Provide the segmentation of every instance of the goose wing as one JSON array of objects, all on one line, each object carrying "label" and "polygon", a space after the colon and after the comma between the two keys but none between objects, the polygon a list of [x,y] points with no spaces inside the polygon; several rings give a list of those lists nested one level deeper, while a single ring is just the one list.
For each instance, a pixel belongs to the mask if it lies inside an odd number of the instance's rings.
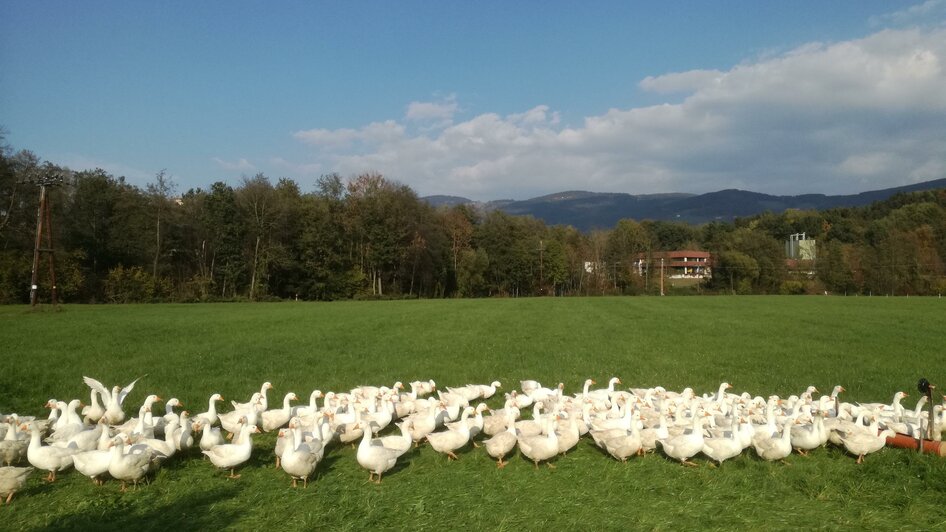
[{"label": "goose wing", "polygon": [[83,380],[89,387],[97,392],[102,398],[104,403],[108,403],[111,399],[111,393],[102,383],[95,379],[87,376],[83,376]]},{"label": "goose wing", "polygon": [[123,388],[119,391],[118,401],[121,406],[127,396],[133,389],[135,385],[139,380],[148,375],[143,375],[130,383]]}]

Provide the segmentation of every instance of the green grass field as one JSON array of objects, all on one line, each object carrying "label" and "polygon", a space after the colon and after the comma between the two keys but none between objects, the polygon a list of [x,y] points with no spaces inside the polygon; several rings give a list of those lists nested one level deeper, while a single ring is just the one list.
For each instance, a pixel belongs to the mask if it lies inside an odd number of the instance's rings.
[{"label": "green grass field", "polygon": [[[506,392],[528,378],[576,392],[585,378],[621,377],[626,386],[692,387],[699,393],[713,392],[723,380],[755,395],[799,393],[812,383],[825,392],[843,383],[848,401],[889,401],[896,390],[913,391],[921,375],[946,388],[943,341],[946,328],[946,300],[936,298],[798,297],[631,297],[373,302],[108,306],[66,306],[60,311],[0,307],[0,412],[42,415],[47,398],[89,400],[83,374],[108,384],[125,383],[147,372],[130,397],[125,411],[131,416],[148,392],[181,399],[193,413],[203,411],[212,392],[244,402],[266,380],[272,381],[271,404],[291,390],[306,399],[311,390],[347,390],[358,384],[393,384],[396,380],[435,379],[439,387],[500,379]],[[99,487],[72,471],[48,486],[37,471],[11,505],[0,508],[0,529],[261,529],[383,529],[464,527],[519,530],[543,528],[768,529],[885,529],[946,528],[946,460],[889,448],[868,457],[863,466],[833,447],[787,459],[790,465],[762,462],[749,451],[715,469],[699,456],[700,468],[685,468],[656,453],[621,464],[598,451],[587,437],[552,470],[516,457],[501,471],[481,449],[466,448],[455,463],[425,447],[407,453],[380,486],[368,483],[350,448],[331,447],[308,489],[291,489],[288,475],[273,468],[273,434],[255,438],[253,458],[233,482],[196,453],[171,459],[148,486],[121,494],[115,481]],[[500,393],[489,404],[501,405]]]}]

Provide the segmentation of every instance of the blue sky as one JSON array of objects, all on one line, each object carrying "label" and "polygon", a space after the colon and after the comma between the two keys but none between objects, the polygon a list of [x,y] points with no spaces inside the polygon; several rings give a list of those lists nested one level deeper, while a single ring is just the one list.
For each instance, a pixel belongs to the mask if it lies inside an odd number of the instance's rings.
[{"label": "blue sky", "polygon": [[270,2],[14,2],[0,0],[0,121],[10,145],[75,169],[100,167],[142,186],[165,168],[181,191],[223,180],[238,185],[242,176],[292,177],[307,191],[320,174],[336,171],[346,176],[373,170],[411,186],[420,194],[454,194],[481,200],[530,197],[570,189],[636,193],[703,192],[733,187],[771,193],[850,193],[946,177],[946,0],[830,2]]}]

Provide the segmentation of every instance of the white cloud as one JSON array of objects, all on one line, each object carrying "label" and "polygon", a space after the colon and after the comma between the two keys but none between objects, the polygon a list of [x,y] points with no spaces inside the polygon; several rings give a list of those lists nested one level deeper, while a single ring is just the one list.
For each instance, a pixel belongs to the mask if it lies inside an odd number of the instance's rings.
[{"label": "white cloud", "polygon": [[358,130],[345,128],[333,130],[323,129],[314,129],[294,132],[293,136],[300,141],[314,146],[332,149],[347,147],[357,142],[371,144],[390,142],[404,135],[405,127],[392,120],[383,122],[374,122]]},{"label": "white cloud", "polygon": [[946,17],[946,0],[927,0],[921,3],[913,5],[905,9],[890,13],[870,18],[869,23],[873,26],[891,25],[899,27],[919,25],[941,24]]},{"label": "white cloud", "polygon": [[652,106],[610,110],[600,115],[586,117],[580,125],[562,124],[558,114],[544,104],[516,114],[484,113],[454,124],[456,107],[408,106],[407,123],[417,119],[444,120],[442,127],[415,132],[398,121],[376,122],[358,129],[297,131],[295,138],[319,148],[327,171],[351,174],[374,170],[412,186],[421,194],[459,194],[481,199],[525,197],[574,188],[635,193],[680,191],[697,192],[734,187],[773,193],[847,193],[942,177],[946,156],[946,29],[883,30],[862,39],[833,43],[814,43],[721,70],[698,70],[647,77],[639,83],[642,90],[675,95],[678,100]]},{"label": "white cloud", "polygon": [[703,88],[718,81],[723,74],[722,72],[715,70],[693,70],[685,72],[667,74],[655,77],[651,76],[647,77],[638,84],[644,90],[660,93],[692,92]]},{"label": "white cloud", "polygon": [[456,100],[456,95],[451,95],[444,100],[437,102],[423,102],[413,101],[408,105],[405,117],[408,121],[419,122],[429,122],[442,123],[446,124],[452,122],[454,115],[459,111],[459,106]]},{"label": "white cloud", "polygon": [[247,173],[256,171],[257,167],[250,162],[245,158],[241,158],[234,162],[227,161],[217,157],[210,159],[223,169],[230,171]]}]

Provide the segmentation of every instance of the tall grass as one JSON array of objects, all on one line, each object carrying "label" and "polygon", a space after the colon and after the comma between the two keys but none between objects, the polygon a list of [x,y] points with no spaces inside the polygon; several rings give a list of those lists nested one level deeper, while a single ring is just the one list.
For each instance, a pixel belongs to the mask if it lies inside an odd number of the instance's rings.
[{"label": "tall grass", "polygon": [[[111,386],[146,374],[128,400],[130,415],[148,392],[181,399],[191,412],[203,411],[212,392],[243,401],[266,380],[272,381],[271,404],[290,390],[305,398],[312,389],[347,390],[356,385],[434,378],[440,386],[501,380],[506,392],[528,377],[552,385],[560,381],[573,393],[588,376],[603,382],[616,374],[629,386],[693,387],[698,393],[714,391],[723,380],[755,395],[799,393],[811,383],[823,391],[842,383],[849,401],[889,401],[896,390],[912,391],[920,375],[945,386],[943,346],[946,302],[935,298],[735,297],[670,298],[645,297],[375,302],[112,306],[75,306],[31,312],[21,307],[0,307],[0,411],[40,415],[46,399],[88,398],[81,376],[91,375]],[[892,449],[870,456],[862,467],[836,449],[819,450],[810,457],[790,457],[787,464],[761,462],[749,452],[718,467],[685,468],[656,454],[619,464],[584,440],[551,470],[517,459],[500,471],[481,449],[467,448],[454,463],[424,446],[405,455],[380,486],[369,484],[350,447],[330,449],[308,489],[291,489],[286,474],[273,468],[272,433],[255,439],[253,455],[239,480],[229,481],[199,456],[174,457],[149,485],[122,495],[114,483],[99,488],[74,472],[47,486],[37,474],[0,517],[0,528],[61,530],[91,528],[184,529],[281,527],[287,529],[439,528],[472,526],[499,529],[533,529],[546,526],[614,529],[861,528],[946,527],[945,460]]]}]

